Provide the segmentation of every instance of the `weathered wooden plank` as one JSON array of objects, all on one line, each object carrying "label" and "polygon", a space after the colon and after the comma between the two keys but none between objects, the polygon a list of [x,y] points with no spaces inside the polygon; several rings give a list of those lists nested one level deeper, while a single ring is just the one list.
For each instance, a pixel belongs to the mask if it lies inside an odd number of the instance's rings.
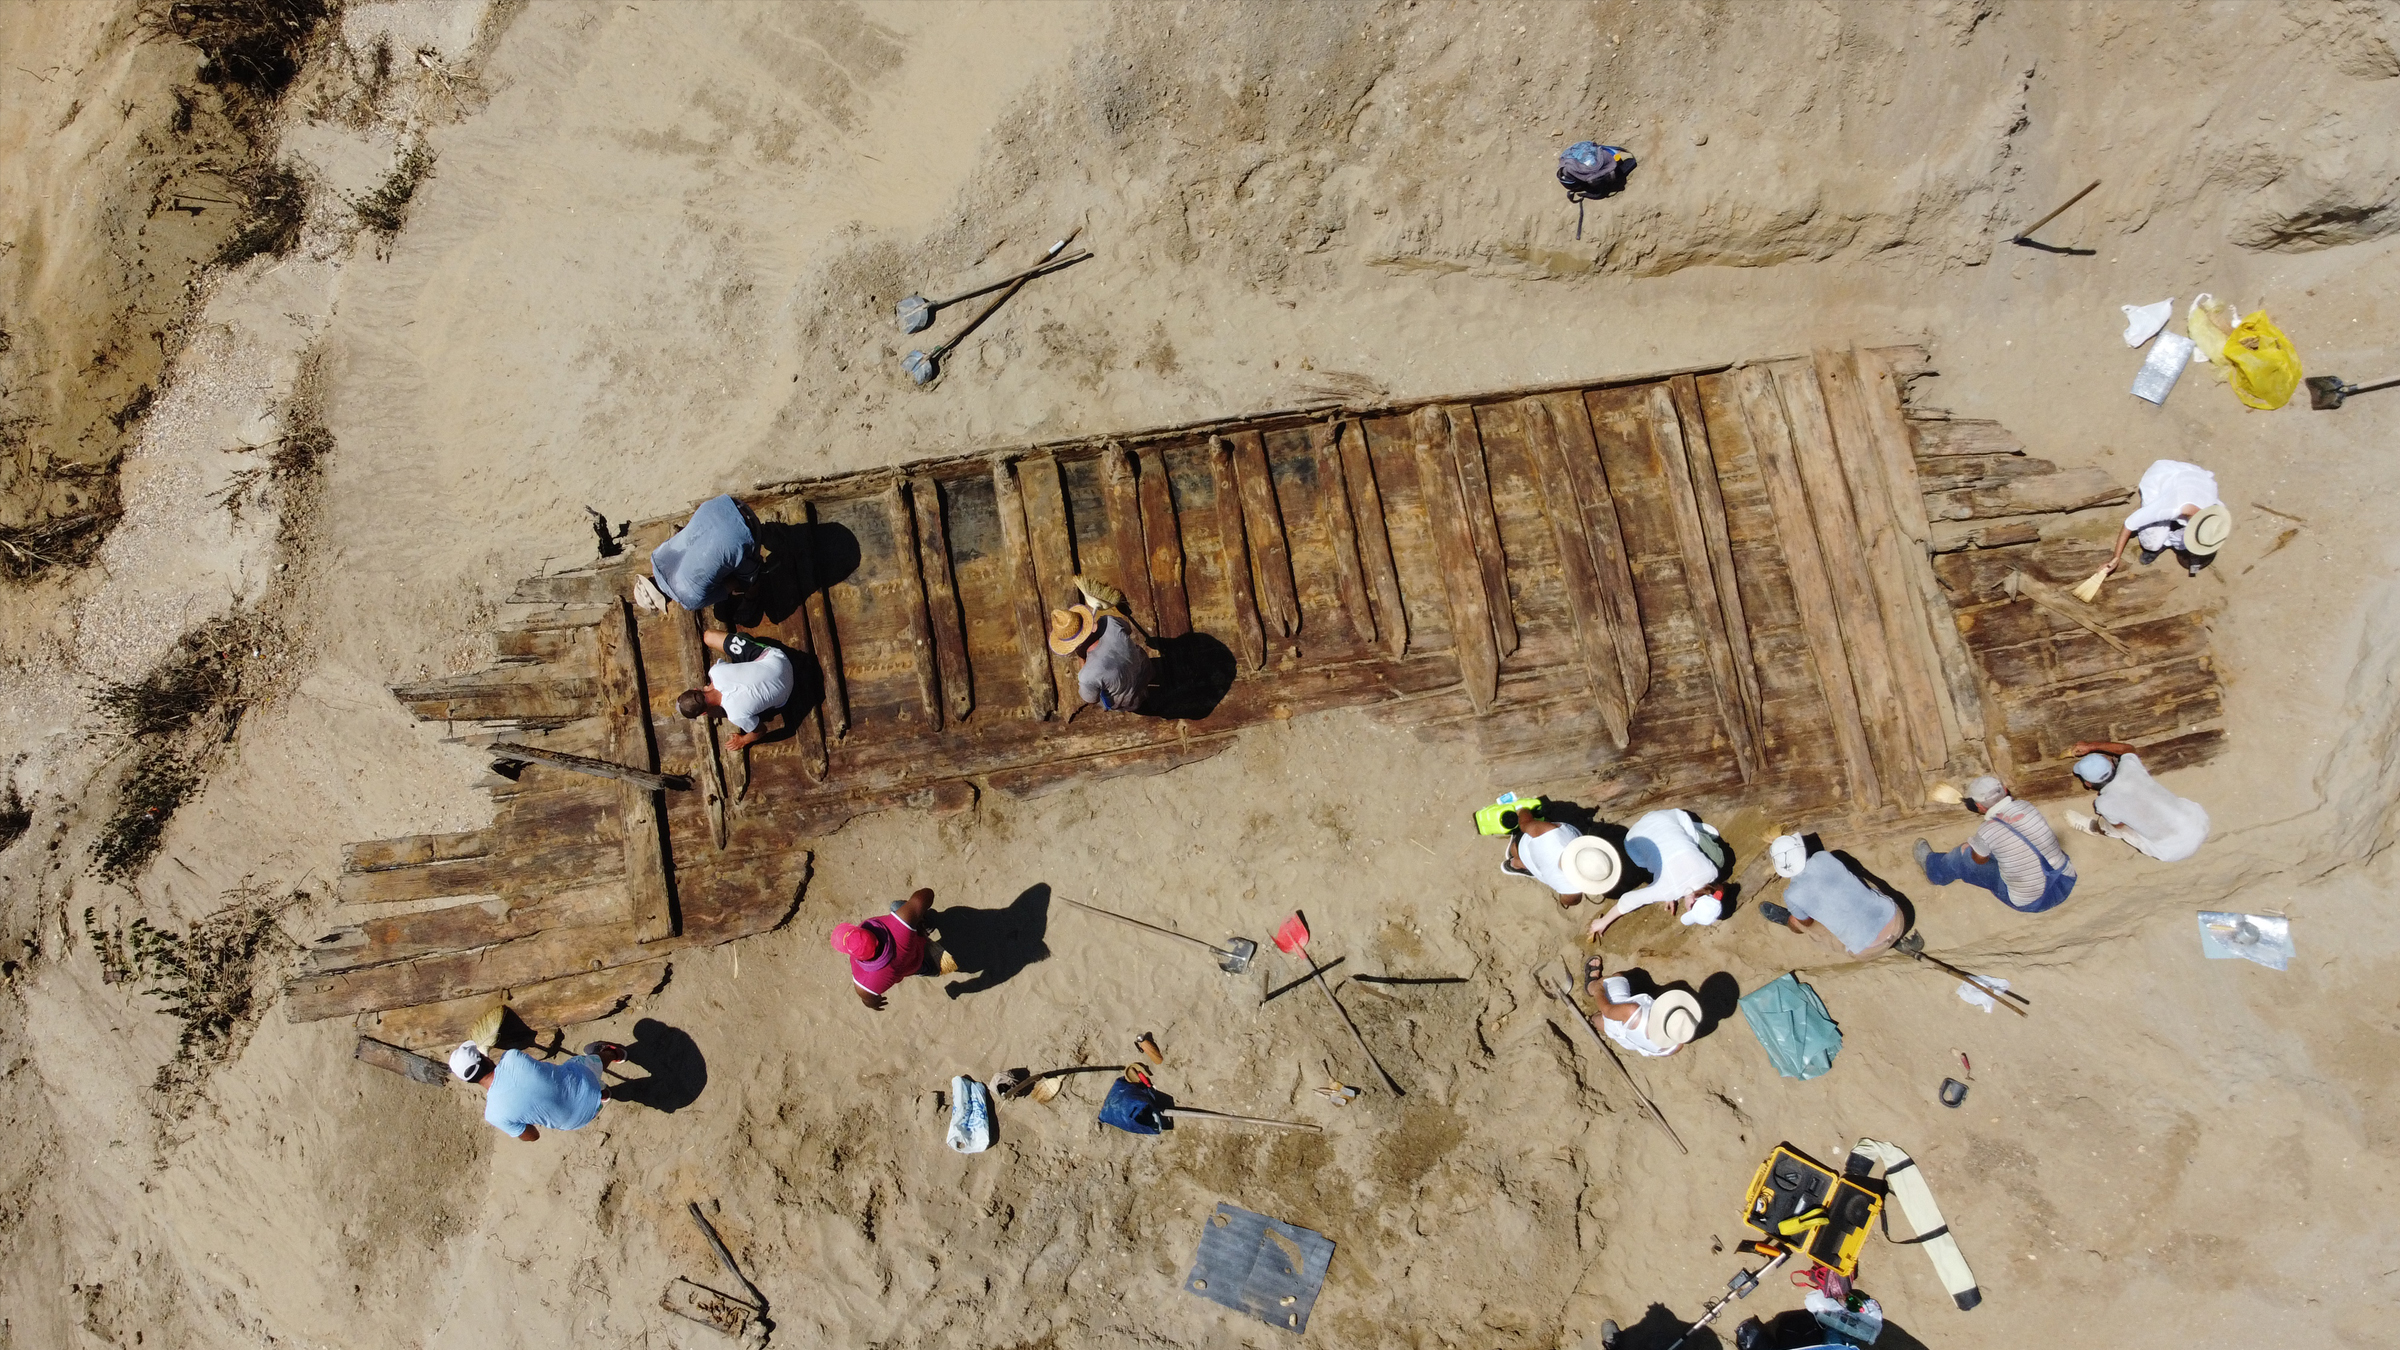
[{"label": "weathered wooden plank", "polygon": [[[657,787],[621,780],[616,787],[624,834],[624,916],[631,919],[642,942],[672,937],[677,926]],[[608,727],[610,759],[656,774],[658,760],[641,668],[638,629],[631,604],[620,600],[618,623],[604,626],[598,634],[604,717]]]},{"label": "weathered wooden plank", "polygon": [[492,850],[496,837],[493,831],[479,829],[466,831],[424,834],[382,840],[355,842],[344,847],[344,868],[345,872],[364,872],[421,865],[430,862],[482,857]]},{"label": "weathered wooden plank", "polygon": [[[830,834],[859,816],[890,809],[903,809],[930,814],[953,814],[973,807],[977,794],[973,784],[958,778],[927,783],[908,781],[897,786],[813,796],[802,802],[788,803],[775,819],[775,834],[782,839],[808,839]],[[950,765],[939,765],[938,770],[949,771]]]},{"label": "weathered wooden plank", "polygon": [[1958,455],[2025,455],[2026,448],[2020,439],[1997,422],[1983,419],[1953,419],[1933,421],[1910,420],[1915,456],[1934,458]]},{"label": "weathered wooden plank", "polygon": [[623,864],[624,842],[621,831],[595,827],[589,837],[550,840],[536,847],[528,840],[504,853],[368,871],[342,873],[336,883],[336,901],[346,905],[373,905],[456,896],[525,893],[528,889],[618,873]]},{"label": "weathered wooden plank", "polygon": [[1159,450],[1147,446],[1141,451],[1137,483],[1143,535],[1148,561],[1147,574],[1157,625],[1152,631],[1159,638],[1178,638],[1192,631],[1184,575],[1185,561],[1171,478]]},{"label": "weathered wooden plank", "polygon": [[1543,505],[1557,541],[1563,586],[1568,600],[1571,625],[1595,714],[1610,743],[1620,752],[1628,747],[1630,718],[1611,620],[1611,612],[1589,539],[1587,516],[1580,503],[1551,408],[1539,399],[1528,398],[1506,405],[1518,418]]},{"label": "weathered wooden plank", "polygon": [[1721,489],[1692,377],[1683,376],[1652,387],[1650,406],[1653,438],[1676,518],[1677,535],[1694,604],[1700,618],[1709,665],[1727,735],[1745,783],[1759,780],[1765,774],[1757,677],[1733,563]]},{"label": "weathered wooden plank", "polygon": [[324,974],[355,970],[437,954],[473,950],[551,930],[627,921],[628,891],[626,877],[606,877],[529,896],[487,898],[444,907],[379,916],[331,931],[313,943],[303,963],[304,974]]},{"label": "weathered wooden plank", "polygon": [[396,1045],[421,1050],[444,1050],[458,1043],[495,1002],[505,995],[510,1007],[537,1033],[604,1020],[623,1011],[631,1001],[656,991],[666,981],[671,966],[662,956],[602,971],[580,973],[500,991],[370,1013],[360,1018],[360,1028]]},{"label": "weathered wooden plank", "polygon": [[1261,434],[1247,431],[1227,438],[1239,493],[1260,620],[1270,635],[1294,636],[1301,630],[1301,616],[1283,521]]},{"label": "weathered wooden plank", "polygon": [[1117,777],[1154,775],[1213,757],[1233,745],[1232,733],[1219,734],[1141,748],[1111,752],[1070,760],[1057,760],[989,774],[984,779],[990,788],[1014,799],[1033,799],[1064,788]]},{"label": "weathered wooden plank", "polygon": [[572,719],[591,715],[598,695],[598,682],[587,676],[544,678],[556,666],[512,667],[392,687],[393,696],[409,706],[419,721],[486,721]]},{"label": "weathered wooden plank", "polygon": [[518,580],[506,603],[567,606],[604,605],[619,598],[627,583],[616,569],[607,572],[581,571],[530,577]]},{"label": "weathered wooden plank", "polygon": [[[717,719],[708,716],[690,724],[690,733],[696,741],[696,771],[711,836],[716,847],[722,849],[727,843],[730,806],[717,736]],[[668,616],[667,635],[672,646],[671,657],[680,671],[686,688],[700,689],[707,685],[708,653],[702,638],[702,617],[673,611]]]},{"label": "weathered wooden plank", "polygon": [[1480,572],[1498,656],[1506,657],[1517,652],[1520,640],[1487,461],[1474,409],[1460,404],[1442,410],[1448,425],[1448,448],[1460,489],[1465,518]]},{"label": "weathered wooden plank", "polygon": [[1893,673],[1893,659],[1862,538],[1862,527],[1850,495],[1815,367],[1806,359],[1773,363],[1776,382],[1787,412],[1793,449],[1828,576],[1852,675],[1859,693],[1861,712],[1882,785],[1906,806],[1914,796],[1907,786],[1919,780],[1916,749]]},{"label": "weathered wooden plank", "polygon": [[646,959],[656,948],[640,943],[631,921],[548,930],[474,951],[433,955],[356,970],[295,976],[286,994],[287,1017],[296,1022],[442,1001],[542,982],[568,974],[604,970]]},{"label": "weathered wooden plank", "polygon": [[565,606],[538,610],[520,615],[500,625],[497,631],[501,633],[530,632],[556,632],[592,627],[614,614],[613,602],[585,605]]},{"label": "weathered wooden plank", "polygon": [[[806,597],[817,588],[813,531],[805,501],[765,501],[756,510],[761,520],[797,533],[799,541],[784,546],[792,556],[777,560],[789,569],[792,606],[778,617],[772,614],[756,631],[785,644],[794,654],[797,699],[810,693],[809,676],[813,671],[822,682],[824,665],[817,656]],[[822,697],[797,714],[787,705],[783,719],[793,733],[788,743],[756,745],[749,753],[755,761],[795,756],[802,772],[812,781],[822,782],[828,770],[828,741]],[[637,637],[656,626],[636,622]],[[652,698],[654,716],[659,713],[655,691]]]},{"label": "weathered wooden plank", "polygon": [[[974,706],[973,679],[962,609],[956,585],[946,528],[944,505],[939,485],[930,476],[918,475],[910,479],[910,504],[931,636],[934,645],[939,687],[951,722],[966,718]],[[940,719],[932,719],[932,726],[942,725]]]},{"label": "weathered wooden plank", "polygon": [[[567,628],[526,628],[497,630],[494,634],[495,655],[503,664],[580,663],[592,633],[591,627]],[[613,617],[613,605],[605,609]]]},{"label": "weathered wooden plank", "polygon": [[2105,469],[2078,468],[2010,480],[1997,486],[1930,494],[1925,499],[1929,518],[1949,521],[2070,511],[2126,501],[2134,494],[2116,482]]},{"label": "weathered wooden plank", "polygon": [[[1921,772],[1939,770],[1949,760],[1949,736],[1955,733],[1957,718],[1944,716],[1945,688],[1934,679],[1928,619],[1917,598],[1916,573],[1930,570],[1921,542],[1912,542],[1905,531],[1876,436],[1866,388],[1852,351],[1820,348],[1813,357],[1843,480],[1847,481],[1884,633],[1892,681]],[[1917,494],[1905,489],[1897,495],[1915,499]]]},{"label": "weathered wooden plank", "polygon": [[[1018,460],[1016,467],[1035,575],[1044,612],[1066,608],[1080,600],[1074,581],[1078,568],[1063,487],[1055,458],[1045,453]],[[1071,716],[1080,702],[1074,658],[1049,652],[1045,638],[1041,651],[1049,659],[1057,703],[1062,715]]]},{"label": "weathered wooden plank", "polygon": [[1233,611],[1233,649],[1251,671],[1264,668],[1267,645],[1251,565],[1252,548],[1247,539],[1246,511],[1233,448],[1224,437],[1210,437],[1207,457],[1215,491],[1213,519],[1218,537],[1221,566]]},{"label": "weathered wooden plank", "polygon": [[[1916,517],[1924,519],[1923,494],[1953,491],[1964,488],[1999,487],[2015,479],[2059,472],[2058,464],[2028,455],[1959,455],[1924,459],[1906,458],[1916,487]],[[1901,422],[1901,436],[1906,439],[1904,415],[1894,414]],[[1902,522],[1905,531],[1910,523],[1904,518]]]},{"label": "weathered wooden plank", "polygon": [[1373,627],[1390,656],[1397,659],[1407,654],[1409,635],[1407,616],[1387,528],[1384,503],[1375,475],[1363,424],[1349,423],[1337,442],[1344,483],[1350,506],[1373,612]]},{"label": "weathered wooden plank", "polygon": [[1543,396],[1538,400],[1549,413],[1575,489],[1576,500],[1585,513],[1586,531],[1602,593],[1610,601],[1610,628],[1616,644],[1629,716],[1637,715],[1650,683],[1650,661],[1639,600],[1614,498],[1599,454],[1588,395],[1568,393]]},{"label": "weathered wooden plank", "polygon": [[1140,500],[1136,461],[1123,447],[1112,443],[1102,451],[1101,480],[1108,531],[1117,561],[1116,574],[1108,579],[1123,591],[1129,613],[1145,633],[1157,634],[1157,608],[1151,585]]},{"label": "weathered wooden plank", "polygon": [[1352,631],[1362,645],[1374,645],[1378,635],[1366,578],[1340,444],[1345,434],[1358,435],[1343,419],[1333,419],[1310,428],[1311,450],[1314,458],[1318,505],[1327,538],[1332,546],[1342,607]]},{"label": "weathered wooden plank", "polygon": [[[824,735],[829,747],[847,737],[850,724],[849,700],[838,629],[828,593],[832,580],[819,574],[812,558],[804,569],[802,580],[804,618],[809,631],[809,648],[816,657],[821,678],[819,712]],[[816,503],[802,498],[795,503],[803,530],[810,536],[809,551],[814,552],[817,521]]]},{"label": "weathered wooden plank", "polygon": [[1046,617],[1019,480],[1012,466],[1004,458],[994,457],[991,470],[998,514],[1008,559],[1008,569],[1014,576],[1012,595],[1016,632],[1029,718],[1047,721],[1060,710],[1046,642]]},{"label": "weathered wooden plank", "polygon": [[1409,419],[1427,527],[1432,532],[1449,606],[1451,632],[1463,690],[1478,714],[1488,713],[1497,694],[1499,660],[1482,570],[1476,558],[1451,440],[1452,420],[1442,408],[1419,408]]},{"label": "weathered wooden plank", "polygon": [[1775,374],[1763,366],[1749,366],[1733,373],[1750,442],[1756,451],[1819,683],[1825,698],[1853,799],[1872,811],[1883,803],[1881,781],[1867,736],[1830,579],[1797,458],[1790,423]]},{"label": "weathered wooden plank", "polygon": [[893,543],[890,564],[901,579],[899,601],[913,658],[921,713],[928,730],[940,730],[944,714],[931,604],[920,561],[922,543],[917,534],[914,512],[906,486],[895,480],[880,496]]}]

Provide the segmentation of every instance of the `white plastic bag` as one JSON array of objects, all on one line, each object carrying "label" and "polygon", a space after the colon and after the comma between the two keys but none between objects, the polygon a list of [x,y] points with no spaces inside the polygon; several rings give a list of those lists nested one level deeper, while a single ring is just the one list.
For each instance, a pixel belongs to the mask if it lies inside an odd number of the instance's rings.
[{"label": "white plastic bag", "polygon": [[949,1147],[963,1154],[979,1153],[989,1148],[993,1140],[994,1109],[989,1090],[977,1080],[963,1075],[952,1079],[950,1098],[952,1118],[947,1134]]},{"label": "white plastic bag", "polygon": [[[1962,981],[1958,987],[1957,993],[1962,1000],[1988,1013],[1994,1010],[1994,999],[1972,982]],[[1993,989],[2004,991],[2011,987],[2009,981],[2003,978],[1983,976],[1981,981]]]}]

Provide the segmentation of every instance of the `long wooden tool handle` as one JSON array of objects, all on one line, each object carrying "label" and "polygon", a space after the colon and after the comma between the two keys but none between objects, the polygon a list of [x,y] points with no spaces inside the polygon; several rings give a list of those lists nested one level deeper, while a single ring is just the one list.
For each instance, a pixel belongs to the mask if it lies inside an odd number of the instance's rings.
[{"label": "long wooden tool handle", "polygon": [[1962,980],[1993,998],[1996,1003],[2021,1016],[2029,1016],[2027,1009],[2018,1005],[2025,1000],[2011,991],[1999,989],[1984,983],[1981,979],[1967,972],[1931,956],[1920,956],[1921,959]]},{"label": "long wooden tool handle", "polygon": [[767,1300],[741,1271],[723,1242],[696,1202],[686,1202],[690,1215],[726,1269],[748,1292],[756,1308],[763,1313],[767,1306]]},{"label": "long wooden tool handle", "polygon": [[1203,946],[1221,956],[1231,957],[1232,953],[1198,938],[1155,924],[1094,906],[1062,896],[1066,903],[1085,910]]},{"label": "long wooden tool handle", "polygon": [[2016,240],[2024,240],[2088,195],[2100,185],[2100,180],[2094,180],[2061,205],[2014,236]]},{"label": "long wooden tool handle", "polygon": [[1172,1118],[1211,1119],[1259,1125],[1277,1128],[1322,1133],[1322,1127],[1313,1123],[1291,1122],[1184,1107],[1160,1108],[1158,1115]]},{"label": "long wooden tool handle", "polygon": [[1378,1073],[1395,1095],[1405,1097],[1406,1091],[1381,1063],[1330,986],[1324,980],[1321,966],[1317,967],[1303,945],[1300,952],[1311,966],[1316,982],[1336,1008],[1342,1019]]},{"label": "long wooden tool handle", "polygon": [[1089,259],[1094,255],[1086,251],[1053,261],[1047,260],[1019,273],[998,279],[986,285],[943,300],[928,302],[933,308],[942,308],[990,293],[1018,282],[1033,279]]},{"label": "long wooden tool handle", "polygon": [[1595,1039],[1646,1108],[1650,1116],[1669,1136],[1683,1154],[1689,1155],[1688,1148],[1630,1072],[1607,1039],[1582,1011],[1564,985],[1544,980],[1544,987],[1569,1006],[1575,1017]]},{"label": "long wooden tool handle", "polygon": [[[950,352],[982,323],[1007,302],[1033,278],[1029,273],[1011,282],[1004,291],[974,317],[952,338],[936,349],[932,357],[937,361]],[[1045,264],[1058,255],[1079,232],[1079,228],[1055,244],[1045,258]]]}]

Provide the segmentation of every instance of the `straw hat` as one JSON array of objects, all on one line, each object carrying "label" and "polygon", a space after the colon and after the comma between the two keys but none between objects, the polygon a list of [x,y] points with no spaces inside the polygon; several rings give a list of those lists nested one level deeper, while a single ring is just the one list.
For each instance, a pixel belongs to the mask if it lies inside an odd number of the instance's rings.
[{"label": "straw hat", "polygon": [[1097,627],[1097,617],[1091,606],[1079,603],[1064,610],[1054,610],[1050,617],[1049,647],[1055,654],[1071,655],[1090,637]]},{"label": "straw hat", "polygon": [[1616,884],[1623,869],[1617,852],[1606,840],[1590,835],[1582,835],[1569,842],[1561,853],[1559,864],[1561,872],[1571,881],[1580,885],[1584,894],[1602,895]]},{"label": "straw hat", "polygon": [[1695,1036],[1702,1019],[1702,1010],[1696,997],[1690,991],[1670,990],[1656,995],[1648,1009],[1642,1034],[1653,1043],[1662,1046],[1678,1046],[1689,1043]]},{"label": "straw hat", "polygon": [[2214,555],[2229,536],[2232,522],[2230,511],[2221,503],[2204,508],[2188,521],[2184,529],[2185,551],[2200,555]]}]

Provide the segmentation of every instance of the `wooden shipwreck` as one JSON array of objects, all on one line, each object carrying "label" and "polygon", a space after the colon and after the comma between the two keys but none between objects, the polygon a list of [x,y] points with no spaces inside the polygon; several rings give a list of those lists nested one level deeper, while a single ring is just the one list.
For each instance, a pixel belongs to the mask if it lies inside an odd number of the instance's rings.
[{"label": "wooden shipwreck", "polygon": [[[622,557],[519,584],[490,669],[395,689],[417,714],[529,750],[494,752],[531,764],[489,784],[497,809],[486,829],[352,845],[339,889],[344,918],[290,984],[294,1020],[352,1015],[377,1038],[413,1047],[452,1040],[499,996],[545,1027],[604,1017],[661,982],[673,952],[773,929],[794,911],[808,874],[807,842],[868,811],[968,809],[982,790],[1024,797],[1111,775],[1161,772],[1215,755],[1253,723],[1349,706],[1431,736],[1471,736],[1500,787],[1538,788],[1622,815],[1657,804],[1752,805],[1789,826],[1879,831],[1923,813],[1931,782],[1994,770],[2031,795],[2064,790],[2065,747],[2079,737],[2164,744],[2159,767],[2205,757],[2222,733],[2203,610],[2173,607],[2181,576],[2124,576],[2088,607],[2064,593],[2105,555],[2126,489],[2095,470],[2056,470],[1996,427],[1913,405],[1908,385],[1927,370],[1917,348],[1844,350],[1669,376],[1370,408],[1318,408],[790,482],[746,494],[772,555],[750,622],[802,654],[803,684],[779,738],[734,755],[672,703],[704,678],[703,615],[639,612],[625,598],[680,516],[641,523]],[[1169,656],[1158,716],[1079,709],[1073,669],[1044,644],[1046,613],[1071,602],[1078,571],[1114,582]],[[626,766],[614,779],[560,767],[559,755]]]}]

